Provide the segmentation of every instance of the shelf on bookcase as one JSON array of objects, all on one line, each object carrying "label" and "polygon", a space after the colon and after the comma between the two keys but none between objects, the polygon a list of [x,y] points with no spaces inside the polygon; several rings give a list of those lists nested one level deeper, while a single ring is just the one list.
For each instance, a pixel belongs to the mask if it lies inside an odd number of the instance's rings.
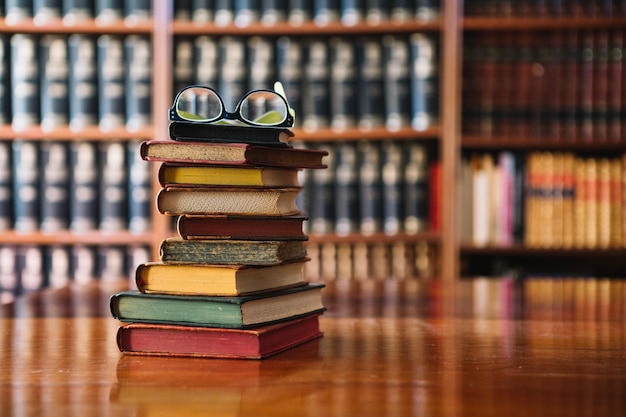
[{"label": "shelf on bookcase", "polygon": [[510,256],[530,256],[534,257],[538,256],[545,257],[562,256],[569,257],[592,256],[622,256],[626,255],[626,248],[587,249],[571,248],[533,248],[522,245],[500,246],[491,246],[479,247],[462,243],[460,250],[463,255],[470,255],[491,256],[495,255]]},{"label": "shelf on bookcase", "polygon": [[615,151],[626,151],[626,142],[622,141],[589,141],[585,142],[581,141],[556,140],[547,138],[524,138],[502,137],[491,137],[469,136],[462,136],[461,144],[463,148],[482,149],[490,149],[501,150],[505,149],[524,150],[579,150],[602,151],[614,150]]},{"label": "shelf on bookcase", "polygon": [[387,244],[400,242],[407,243],[427,242],[432,243],[439,243],[440,239],[440,234],[436,232],[428,231],[414,234],[409,234],[401,233],[392,235],[388,235],[383,233],[378,233],[367,235],[355,233],[347,235],[327,234],[309,234],[309,242],[317,244],[330,243],[364,243],[369,244],[380,243]]},{"label": "shelf on bookcase", "polygon": [[480,31],[497,30],[509,31],[522,30],[553,30],[576,29],[593,29],[622,28],[626,26],[626,18],[568,18],[548,17],[544,18],[538,17],[521,18],[515,17],[467,17],[462,20],[462,28],[465,30]]},{"label": "shelf on bookcase", "polygon": [[440,136],[440,126],[434,126],[421,131],[414,130],[410,127],[405,127],[396,131],[389,130],[383,127],[366,130],[355,128],[339,131],[331,129],[319,129],[312,131],[306,131],[302,129],[294,129],[294,136],[291,140],[314,141],[329,141],[338,140],[342,141],[359,140],[391,139],[398,140],[429,139],[438,139]]},{"label": "shelf on bookcase", "polygon": [[99,23],[94,19],[87,20],[74,23],[68,23],[61,20],[60,19],[39,24],[32,19],[27,19],[14,23],[7,23],[5,18],[0,18],[0,33],[28,33],[51,34],[144,34],[148,34],[152,33],[154,23],[150,20],[132,23],[124,21],[109,23]]},{"label": "shelf on bookcase", "polygon": [[89,127],[79,130],[72,130],[68,127],[61,127],[48,131],[42,130],[40,126],[35,126],[24,130],[16,131],[10,126],[0,126],[0,140],[5,139],[12,139],[16,138],[42,140],[69,140],[73,139],[96,140],[108,140],[115,139],[119,140],[142,139],[147,139],[152,138],[154,134],[153,127],[149,127],[134,131],[130,131],[124,128],[107,131],[103,131],[96,126]]},{"label": "shelf on bookcase", "polygon": [[237,26],[233,24],[221,26],[210,23],[197,24],[190,21],[174,21],[172,25],[174,35],[236,35],[240,36],[259,35],[287,36],[294,35],[346,35],[379,34],[408,33],[428,31],[439,31],[442,27],[441,20],[413,20],[406,22],[385,21],[378,24],[360,23],[353,25],[345,25],[340,22],[318,25],[311,21],[300,24],[292,24],[288,22],[282,22],[268,25],[257,22],[252,23],[246,26]]},{"label": "shelf on bookcase", "polygon": [[35,232],[29,233],[19,233],[15,231],[8,231],[6,232],[0,232],[0,242],[3,244],[11,244],[66,245],[83,244],[92,245],[131,245],[140,244],[151,245],[154,241],[154,237],[153,233],[147,233],[137,234],[126,231],[118,232],[103,232],[99,231],[82,233],[74,233],[70,231],[63,231],[52,233]]}]

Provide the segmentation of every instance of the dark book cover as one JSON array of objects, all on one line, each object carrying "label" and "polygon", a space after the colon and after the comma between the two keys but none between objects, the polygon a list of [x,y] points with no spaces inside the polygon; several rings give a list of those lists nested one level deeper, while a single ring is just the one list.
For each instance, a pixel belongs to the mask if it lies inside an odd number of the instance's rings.
[{"label": "dark book cover", "polygon": [[72,278],[75,283],[80,285],[87,284],[96,280],[98,275],[97,274],[98,261],[96,248],[88,245],[78,244],[71,247],[71,255]]},{"label": "dark book cover", "polygon": [[127,23],[132,24],[140,22],[146,22],[152,18],[152,0],[127,0],[124,2],[125,8],[125,19]]},{"label": "dark book cover", "polygon": [[579,123],[580,139],[584,142],[591,142],[593,139],[593,122],[594,100],[594,52],[594,33],[591,29],[582,32],[581,36],[580,53],[579,57],[580,61],[580,74],[577,81],[580,87],[580,91],[579,102],[580,106]]},{"label": "dark book cover", "polygon": [[245,329],[319,313],[325,310],[321,298],[321,291],[325,285],[316,283],[309,284],[274,291],[245,296],[185,296],[158,294],[148,294],[132,291],[127,291],[113,294],[110,300],[110,308],[113,317],[124,322],[131,322],[224,328]]},{"label": "dark book cover", "polygon": [[99,192],[98,179],[100,172],[97,148],[96,143],[84,141],[73,141],[70,145],[70,163],[71,173],[69,203],[70,211],[70,231],[77,233],[81,233],[96,230],[98,225],[98,200]]},{"label": "dark book cover", "polygon": [[290,24],[298,25],[312,20],[313,12],[313,0],[288,0],[288,20]]},{"label": "dark book cover", "polygon": [[364,8],[365,10],[365,19],[368,24],[380,24],[381,22],[389,20],[389,15],[390,11],[388,2],[384,0],[365,0]]},{"label": "dark book cover", "polygon": [[236,26],[243,27],[250,25],[251,23],[255,23],[259,21],[261,12],[260,7],[260,0],[234,0],[234,23]]},{"label": "dark book cover", "polygon": [[63,22],[71,24],[94,19],[94,0],[63,0]]},{"label": "dark book cover", "polygon": [[337,131],[348,129],[356,126],[357,109],[357,79],[354,47],[352,42],[338,37],[332,37],[329,41],[330,91],[330,118],[331,128]]},{"label": "dark book cover", "polygon": [[277,23],[284,22],[287,20],[288,12],[288,0],[261,0],[261,13],[260,20],[262,24],[267,25],[273,25]]},{"label": "dark book cover", "polygon": [[371,37],[362,37],[356,40],[355,53],[355,68],[357,72],[356,102],[357,104],[357,123],[359,128],[367,130],[372,128],[384,126],[385,112],[384,77],[383,59],[382,46],[378,39]]},{"label": "dark book cover", "polygon": [[626,82],[623,77],[624,65],[623,57],[626,52],[624,49],[624,32],[620,30],[615,30],[610,32],[610,49],[608,66],[608,83],[610,87],[608,90],[608,114],[607,118],[608,128],[608,137],[613,142],[618,142],[622,136],[626,140],[626,130],[622,130],[624,125],[626,125],[626,117],[624,117],[626,112]]},{"label": "dark book cover", "polygon": [[44,270],[43,247],[35,244],[20,245],[17,249],[15,262],[18,279],[18,295],[22,295],[35,292],[43,289],[46,285]]},{"label": "dark book cover", "polygon": [[15,139],[13,143],[13,188],[16,192],[14,195],[13,207],[14,217],[14,229],[18,232],[33,232],[39,229],[40,196],[40,167],[39,146],[38,142],[34,141]]},{"label": "dark book cover", "polygon": [[340,17],[341,23],[347,26],[351,26],[364,21],[365,17],[365,0],[340,0]]},{"label": "dark book cover", "polygon": [[63,17],[64,12],[63,7],[63,0],[36,0],[32,2],[32,11],[35,24],[43,24],[49,22],[56,21],[60,21]]},{"label": "dark book cover", "polygon": [[26,34],[16,34],[11,37],[11,58],[10,62],[11,74],[11,93],[12,125],[15,130],[22,130],[40,123],[40,88],[39,57],[37,36]]},{"label": "dark book cover", "polygon": [[[218,85],[218,53],[217,42],[212,36],[199,36],[194,39],[192,55],[193,53],[193,63],[191,67],[192,75],[192,82],[188,84],[197,84],[207,86],[214,88]],[[184,58],[181,63],[177,62],[174,72],[181,71],[181,75],[178,79],[178,86],[177,91],[184,87],[183,83],[188,82],[186,73],[187,69],[181,67],[187,62]]]},{"label": "dark book cover", "polygon": [[412,112],[411,124],[415,130],[423,130],[437,123],[439,119],[439,105],[440,101],[439,86],[438,55],[436,42],[432,37],[426,34],[413,34],[410,38],[412,71],[411,72],[411,90]]},{"label": "dark book cover", "polygon": [[383,201],[381,193],[382,185],[381,151],[379,142],[365,141],[360,141],[357,146],[358,156],[358,184],[360,232],[366,235],[370,235],[382,231],[382,207]]},{"label": "dark book cover", "polygon": [[128,228],[131,233],[146,233],[150,231],[152,220],[153,199],[152,190],[152,166],[141,158],[140,150],[141,144],[139,141],[129,141],[126,145],[127,152],[128,174]]},{"label": "dark book cover", "polygon": [[308,240],[303,230],[303,222],[307,220],[305,216],[283,216],[279,217],[273,216],[269,217],[249,216],[207,215],[183,215],[178,218],[176,229],[178,234],[184,239],[192,240],[217,239],[258,240]]},{"label": "dark book cover", "polygon": [[406,163],[404,167],[403,196],[403,229],[405,233],[413,234],[427,230],[429,225],[429,155],[425,145],[414,143],[405,146]]},{"label": "dark book cover", "polygon": [[563,140],[562,100],[563,97],[562,90],[569,87],[564,85],[562,76],[563,72],[563,44],[564,40],[562,32],[555,32],[549,35],[549,41],[545,48],[544,61],[545,81],[546,87],[543,91],[543,100],[545,112],[542,128],[542,136],[546,137],[555,142],[558,142]]},{"label": "dark book cover", "polygon": [[296,124],[301,123],[299,112],[302,108],[302,102],[303,76],[303,54],[302,41],[296,37],[282,36],[276,40],[276,79],[282,83],[290,106],[296,110]]},{"label": "dark book cover", "polygon": [[390,3],[390,20],[397,22],[406,22],[414,18],[413,4],[413,0],[392,0]]},{"label": "dark book cover", "polygon": [[126,150],[123,142],[106,142],[99,144],[100,170],[99,229],[104,232],[119,232],[127,229],[128,217],[128,187],[127,189],[128,174],[126,160]]},{"label": "dark book cover", "polygon": [[129,35],[124,40],[126,72],[126,126],[129,131],[133,131],[151,126],[152,121],[152,78],[153,74],[152,49],[150,38],[144,35]]},{"label": "dark book cover", "polygon": [[314,0],[313,3],[313,9],[312,14],[313,22],[317,25],[322,26],[340,21],[340,14],[341,0]]},{"label": "dark book cover", "polygon": [[13,229],[13,211],[12,207],[14,198],[13,193],[12,153],[11,144],[9,141],[1,141],[0,144],[0,231],[7,231]]},{"label": "dark book cover", "polygon": [[303,45],[303,63],[304,67],[302,93],[302,116],[303,122],[302,126],[304,130],[311,131],[328,127],[330,123],[328,111],[330,104],[329,102],[330,98],[329,85],[330,77],[328,65],[329,65],[328,46],[324,40],[318,39],[309,39]]},{"label": "dark book cover", "polygon": [[215,0],[192,0],[191,5],[191,18],[194,23],[205,23],[213,21],[214,15],[214,4]]},{"label": "dark book cover", "polygon": [[608,98],[609,90],[618,86],[609,84],[609,34],[607,30],[597,30],[594,35],[593,70],[592,78],[593,88],[593,94],[592,133],[592,139],[595,143],[606,142],[608,138]]},{"label": "dark book cover", "polygon": [[69,103],[70,107],[70,128],[73,130],[79,130],[97,125],[99,116],[98,109],[98,79],[96,38],[92,35],[75,34],[69,37],[70,77],[69,85],[70,87]]},{"label": "dark book cover", "polygon": [[4,5],[5,19],[8,24],[14,24],[28,19],[33,17],[33,4],[32,0],[6,0]]},{"label": "dark book cover", "polygon": [[386,126],[389,130],[396,131],[403,127],[411,125],[411,76],[410,53],[408,39],[402,36],[387,35],[382,38],[384,57],[385,91],[385,106]]},{"label": "dark book cover", "polygon": [[97,39],[98,57],[98,72],[99,128],[104,131],[118,129],[124,126],[126,121],[126,109],[125,96],[126,92],[125,75],[125,56],[124,52],[123,37],[115,35],[102,35]]},{"label": "dark book cover", "polygon": [[179,0],[173,3],[173,21],[185,21],[187,22],[191,20],[191,0]]},{"label": "dark book cover", "polygon": [[389,141],[384,141],[381,148],[382,181],[383,219],[383,230],[385,234],[392,235],[399,233],[401,231],[403,214],[402,211],[402,190],[404,160],[402,147],[397,142]]},{"label": "dark book cover", "polygon": [[337,144],[334,148],[334,198],[333,196],[334,205],[335,219],[334,230],[336,234],[344,236],[356,232],[358,228],[359,210],[358,179],[357,155],[355,142],[345,142]]},{"label": "dark book cover", "polygon": [[214,21],[215,25],[220,26],[226,26],[232,24],[234,21],[234,16],[235,12],[234,7],[234,0],[215,0],[214,9]]},{"label": "dark book cover", "polygon": [[246,54],[247,58],[248,76],[247,84],[249,90],[271,89],[276,79],[275,54],[275,47],[273,39],[263,36],[253,36],[247,40],[247,50]]},{"label": "dark book cover", "polygon": [[[528,34],[523,34],[515,39],[515,45],[517,50],[516,69],[516,81],[515,99],[513,110],[513,131],[514,135],[520,138],[528,138],[530,134],[529,122],[529,118],[531,103],[531,90],[533,71],[533,49],[535,45],[532,36]],[[488,80],[489,74],[483,74]]]},{"label": "dark book cover", "polygon": [[[11,103],[12,99],[11,76],[11,66],[4,64],[0,66],[0,125],[10,125],[12,120],[12,114]],[[0,60],[4,63],[10,62],[11,57],[11,52],[9,36],[4,34],[0,34]]]},{"label": "dark book cover", "polygon": [[565,87],[562,89],[563,123],[563,137],[569,142],[575,141],[579,138],[578,129],[579,121],[581,117],[579,111],[580,93],[581,89],[580,64],[579,56],[580,52],[579,40],[580,38],[578,31],[569,31],[565,33],[563,56],[563,70],[562,81]]},{"label": "dark book cover", "polygon": [[125,354],[161,356],[169,356],[253,359],[263,359],[322,336],[319,326],[319,315],[315,314],[300,318],[283,322],[245,330],[198,327],[186,327],[166,325],[132,323],[119,327],[117,335],[117,343],[120,351]]},{"label": "dark book cover", "polygon": [[122,22],[125,16],[124,5],[124,0],[95,0],[95,7],[94,12],[95,18],[97,23],[102,24],[109,24],[118,22]]},{"label": "dark book cover", "polygon": [[441,0],[415,0],[415,17],[419,20],[432,20],[439,17],[441,14]]},{"label": "dark book cover", "polygon": [[169,126],[169,130],[170,138],[177,141],[186,142],[229,142],[281,147],[289,147],[288,141],[293,136],[293,132],[287,128],[255,127],[232,125],[222,125],[206,123],[182,122],[172,122]]},{"label": "dark book cover", "polygon": [[245,38],[230,36],[224,36],[219,39],[218,44],[219,63],[218,90],[219,94],[223,101],[227,111],[232,112],[241,98],[248,92],[247,80],[247,62]]},{"label": "dark book cover", "polygon": [[305,191],[309,194],[308,201],[310,205],[303,210],[309,215],[309,222],[310,232],[314,234],[327,234],[333,231],[335,215],[334,199],[335,167],[335,152],[334,148],[331,144],[325,145],[319,144],[319,150],[322,146],[330,150],[326,160],[328,168],[323,170],[316,170],[311,173],[310,180],[308,187]]},{"label": "dark book cover", "polygon": [[41,102],[40,106],[41,110],[41,128],[44,130],[51,130],[58,127],[64,127],[68,125],[69,121],[69,67],[68,62],[67,39],[65,36],[57,35],[46,35],[41,38],[40,43],[41,77]]},{"label": "dark book cover", "polygon": [[[172,68],[173,84],[173,89],[172,94],[175,95],[179,91],[188,86],[193,84],[212,85],[199,82],[195,83],[196,72],[200,70],[195,61],[194,41],[191,37],[185,36],[176,36],[173,40],[174,44],[173,55],[174,63]],[[215,65],[215,62],[205,62],[206,64]],[[215,71],[215,67],[211,67],[208,71]],[[203,35],[202,39],[207,38]],[[195,43],[200,42],[196,39]]]},{"label": "dark book cover", "polygon": [[40,228],[42,232],[52,233],[68,229],[69,223],[69,193],[70,187],[69,158],[68,143],[59,141],[43,141],[41,144],[41,189],[40,193],[41,197]]}]

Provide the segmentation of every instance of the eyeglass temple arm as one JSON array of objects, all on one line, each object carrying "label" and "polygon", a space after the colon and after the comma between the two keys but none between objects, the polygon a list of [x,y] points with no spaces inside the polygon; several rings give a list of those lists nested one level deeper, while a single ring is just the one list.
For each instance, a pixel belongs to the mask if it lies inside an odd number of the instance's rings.
[{"label": "eyeglass temple arm", "polygon": [[289,102],[288,102],[284,88],[281,82],[277,80],[274,84],[274,89],[278,94],[282,96],[288,105],[288,108],[289,112],[294,119],[295,117],[295,110],[289,106]]}]

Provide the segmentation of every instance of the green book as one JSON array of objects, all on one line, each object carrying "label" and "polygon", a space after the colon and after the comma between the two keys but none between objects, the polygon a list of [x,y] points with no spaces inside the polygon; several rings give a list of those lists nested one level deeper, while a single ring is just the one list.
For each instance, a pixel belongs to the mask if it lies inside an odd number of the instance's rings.
[{"label": "green book", "polygon": [[127,291],[114,294],[110,300],[110,307],[113,317],[124,322],[137,322],[230,328],[248,328],[325,311],[321,298],[321,291],[325,284],[309,283],[307,285],[247,296],[228,297],[224,296],[195,296],[152,294],[146,294],[136,291]]}]

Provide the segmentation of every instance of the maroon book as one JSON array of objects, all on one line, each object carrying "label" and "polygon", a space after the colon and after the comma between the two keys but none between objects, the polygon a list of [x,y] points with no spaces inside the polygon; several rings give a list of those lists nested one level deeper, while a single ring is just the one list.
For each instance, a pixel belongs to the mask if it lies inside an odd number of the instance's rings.
[{"label": "maroon book", "polygon": [[255,359],[262,359],[322,336],[319,324],[319,313],[252,329],[232,329],[153,324],[133,323],[120,327],[117,334],[117,343],[120,351],[126,354],[157,356],[176,356]]},{"label": "maroon book", "polygon": [[308,240],[303,230],[303,223],[306,217],[302,216],[243,216],[221,215],[183,215],[178,218],[177,230],[182,239],[226,239],[249,240]]}]

